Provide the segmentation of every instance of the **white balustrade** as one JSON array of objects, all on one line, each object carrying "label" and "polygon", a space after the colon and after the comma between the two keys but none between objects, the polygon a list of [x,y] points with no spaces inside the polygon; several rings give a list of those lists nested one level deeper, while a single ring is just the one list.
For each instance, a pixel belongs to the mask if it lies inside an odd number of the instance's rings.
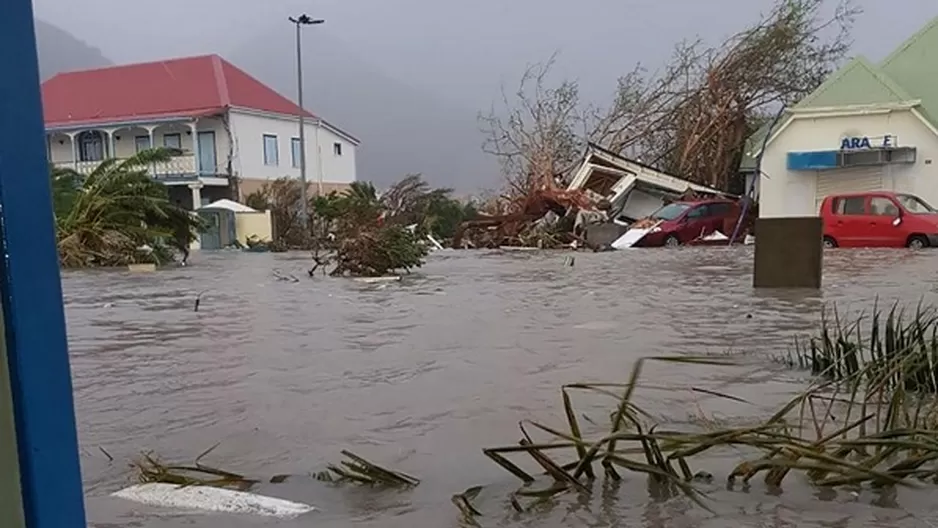
[{"label": "white balustrade", "polygon": [[[196,177],[196,165],[194,155],[183,155],[174,157],[167,161],[152,164],[147,168],[150,175],[156,179],[167,178]],[[68,161],[64,162],[55,162],[55,167],[73,169],[80,174],[91,174],[98,166],[102,162],[98,161]]]}]

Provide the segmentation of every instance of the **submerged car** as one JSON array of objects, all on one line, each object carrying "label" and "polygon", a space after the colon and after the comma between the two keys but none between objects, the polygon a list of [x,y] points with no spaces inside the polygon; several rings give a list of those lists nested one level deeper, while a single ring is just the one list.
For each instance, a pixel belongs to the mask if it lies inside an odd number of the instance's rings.
[{"label": "submerged car", "polygon": [[712,199],[697,201],[681,201],[673,202],[660,208],[646,219],[643,224],[649,224],[650,230],[634,246],[638,247],[678,246],[700,239],[717,231],[724,232],[730,226],[734,225],[740,214],[740,207],[736,202],[724,199]]},{"label": "submerged car", "polygon": [[881,191],[830,195],[821,200],[820,215],[824,223],[824,247],[900,247],[921,248],[938,246],[938,211],[918,196],[912,194]]}]

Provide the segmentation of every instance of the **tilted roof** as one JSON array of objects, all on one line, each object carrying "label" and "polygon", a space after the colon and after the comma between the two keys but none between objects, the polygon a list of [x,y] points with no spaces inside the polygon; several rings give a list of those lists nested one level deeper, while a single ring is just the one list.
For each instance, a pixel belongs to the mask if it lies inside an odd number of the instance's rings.
[{"label": "tilted roof", "polygon": [[205,55],[58,74],[42,84],[44,119],[47,128],[89,125],[95,124],[218,114],[233,107],[293,116],[315,117],[244,71],[217,55]]}]

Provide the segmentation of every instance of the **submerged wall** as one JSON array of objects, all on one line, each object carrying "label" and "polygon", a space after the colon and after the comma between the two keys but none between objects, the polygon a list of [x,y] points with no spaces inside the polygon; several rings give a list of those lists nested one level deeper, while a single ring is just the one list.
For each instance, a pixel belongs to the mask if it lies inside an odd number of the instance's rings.
[{"label": "submerged wall", "polygon": [[249,237],[255,236],[261,241],[271,242],[273,238],[272,233],[272,223],[270,210],[260,212],[241,212],[235,213],[235,227],[237,240],[244,245]]}]

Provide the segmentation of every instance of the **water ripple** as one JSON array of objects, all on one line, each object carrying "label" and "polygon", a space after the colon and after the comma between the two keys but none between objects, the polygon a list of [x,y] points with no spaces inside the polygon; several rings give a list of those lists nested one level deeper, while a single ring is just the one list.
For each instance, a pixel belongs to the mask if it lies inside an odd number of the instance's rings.
[{"label": "water ripple", "polygon": [[[754,291],[751,286],[751,248],[683,248],[576,255],[575,267],[563,266],[564,252],[439,252],[422,268],[399,283],[375,285],[319,277],[307,279],[303,255],[219,253],[194,254],[191,266],[152,274],[117,272],[67,272],[63,276],[84,474],[92,524],[151,528],[182,525],[209,528],[260,526],[257,520],[205,516],[167,519],[103,497],[127,481],[123,461],[148,448],[167,458],[190,458],[221,440],[212,462],[260,475],[317,471],[345,447],[381,462],[401,461],[401,469],[418,475],[427,483],[406,495],[340,490],[301,480],[268,491],[323,506],[317,526],[347,526],[352,520],[366,526],[450,526],[456,516],[448,497],[472,485],[491,483],[480,501],[489,521],[500,526],[833,526],[848,517],[852,526],[917,526],[900,515],[884,514],[877,496],[821,504],[808,488],[794,487],[783,496],[712,489],[721,517],[713,519],[679,501],[662,501],[650,495],[641,479],[629,479],[581,504],[575,497],[557,507],[520,517],[505,511],[504,498],[515,483],[479,453],[481,447],[517,441],[517,420],[528,417],[562,425],[559,385],[579,381],[625,381],[636,358],[653,354],[731,354],[744,360],[739,367],[685,368],[650,364],[645,377],[658,388],[644,386],[638,394],[649,411],[676,425],[698,426],[702,419],[743,424],[788,398],[804,381],[800,374],[774,369],[766,355],[784,353],[794,337],[813,328],[826,302],[835,302],[846,312],[867,309],[875,295],[883,302],[937,300],[931,277],[936,253],[899,251],[833,251],[825,255],[824,291]],[[576,394],[577,408],[597,423],[607,423],[608,399]],[[901,502],[926,517],[932,503],[920,491],[907,491]],[[728,392],[753,403],[749,408],[691,390],[694,386]],[[273,271],[302,278],[297,284],[276,280]],[[120,461],[110,465],[97,448],[104,447]],[[277,526],[308,526],[303,519]],[[201,291],[199,312],[193,303]]]}]

